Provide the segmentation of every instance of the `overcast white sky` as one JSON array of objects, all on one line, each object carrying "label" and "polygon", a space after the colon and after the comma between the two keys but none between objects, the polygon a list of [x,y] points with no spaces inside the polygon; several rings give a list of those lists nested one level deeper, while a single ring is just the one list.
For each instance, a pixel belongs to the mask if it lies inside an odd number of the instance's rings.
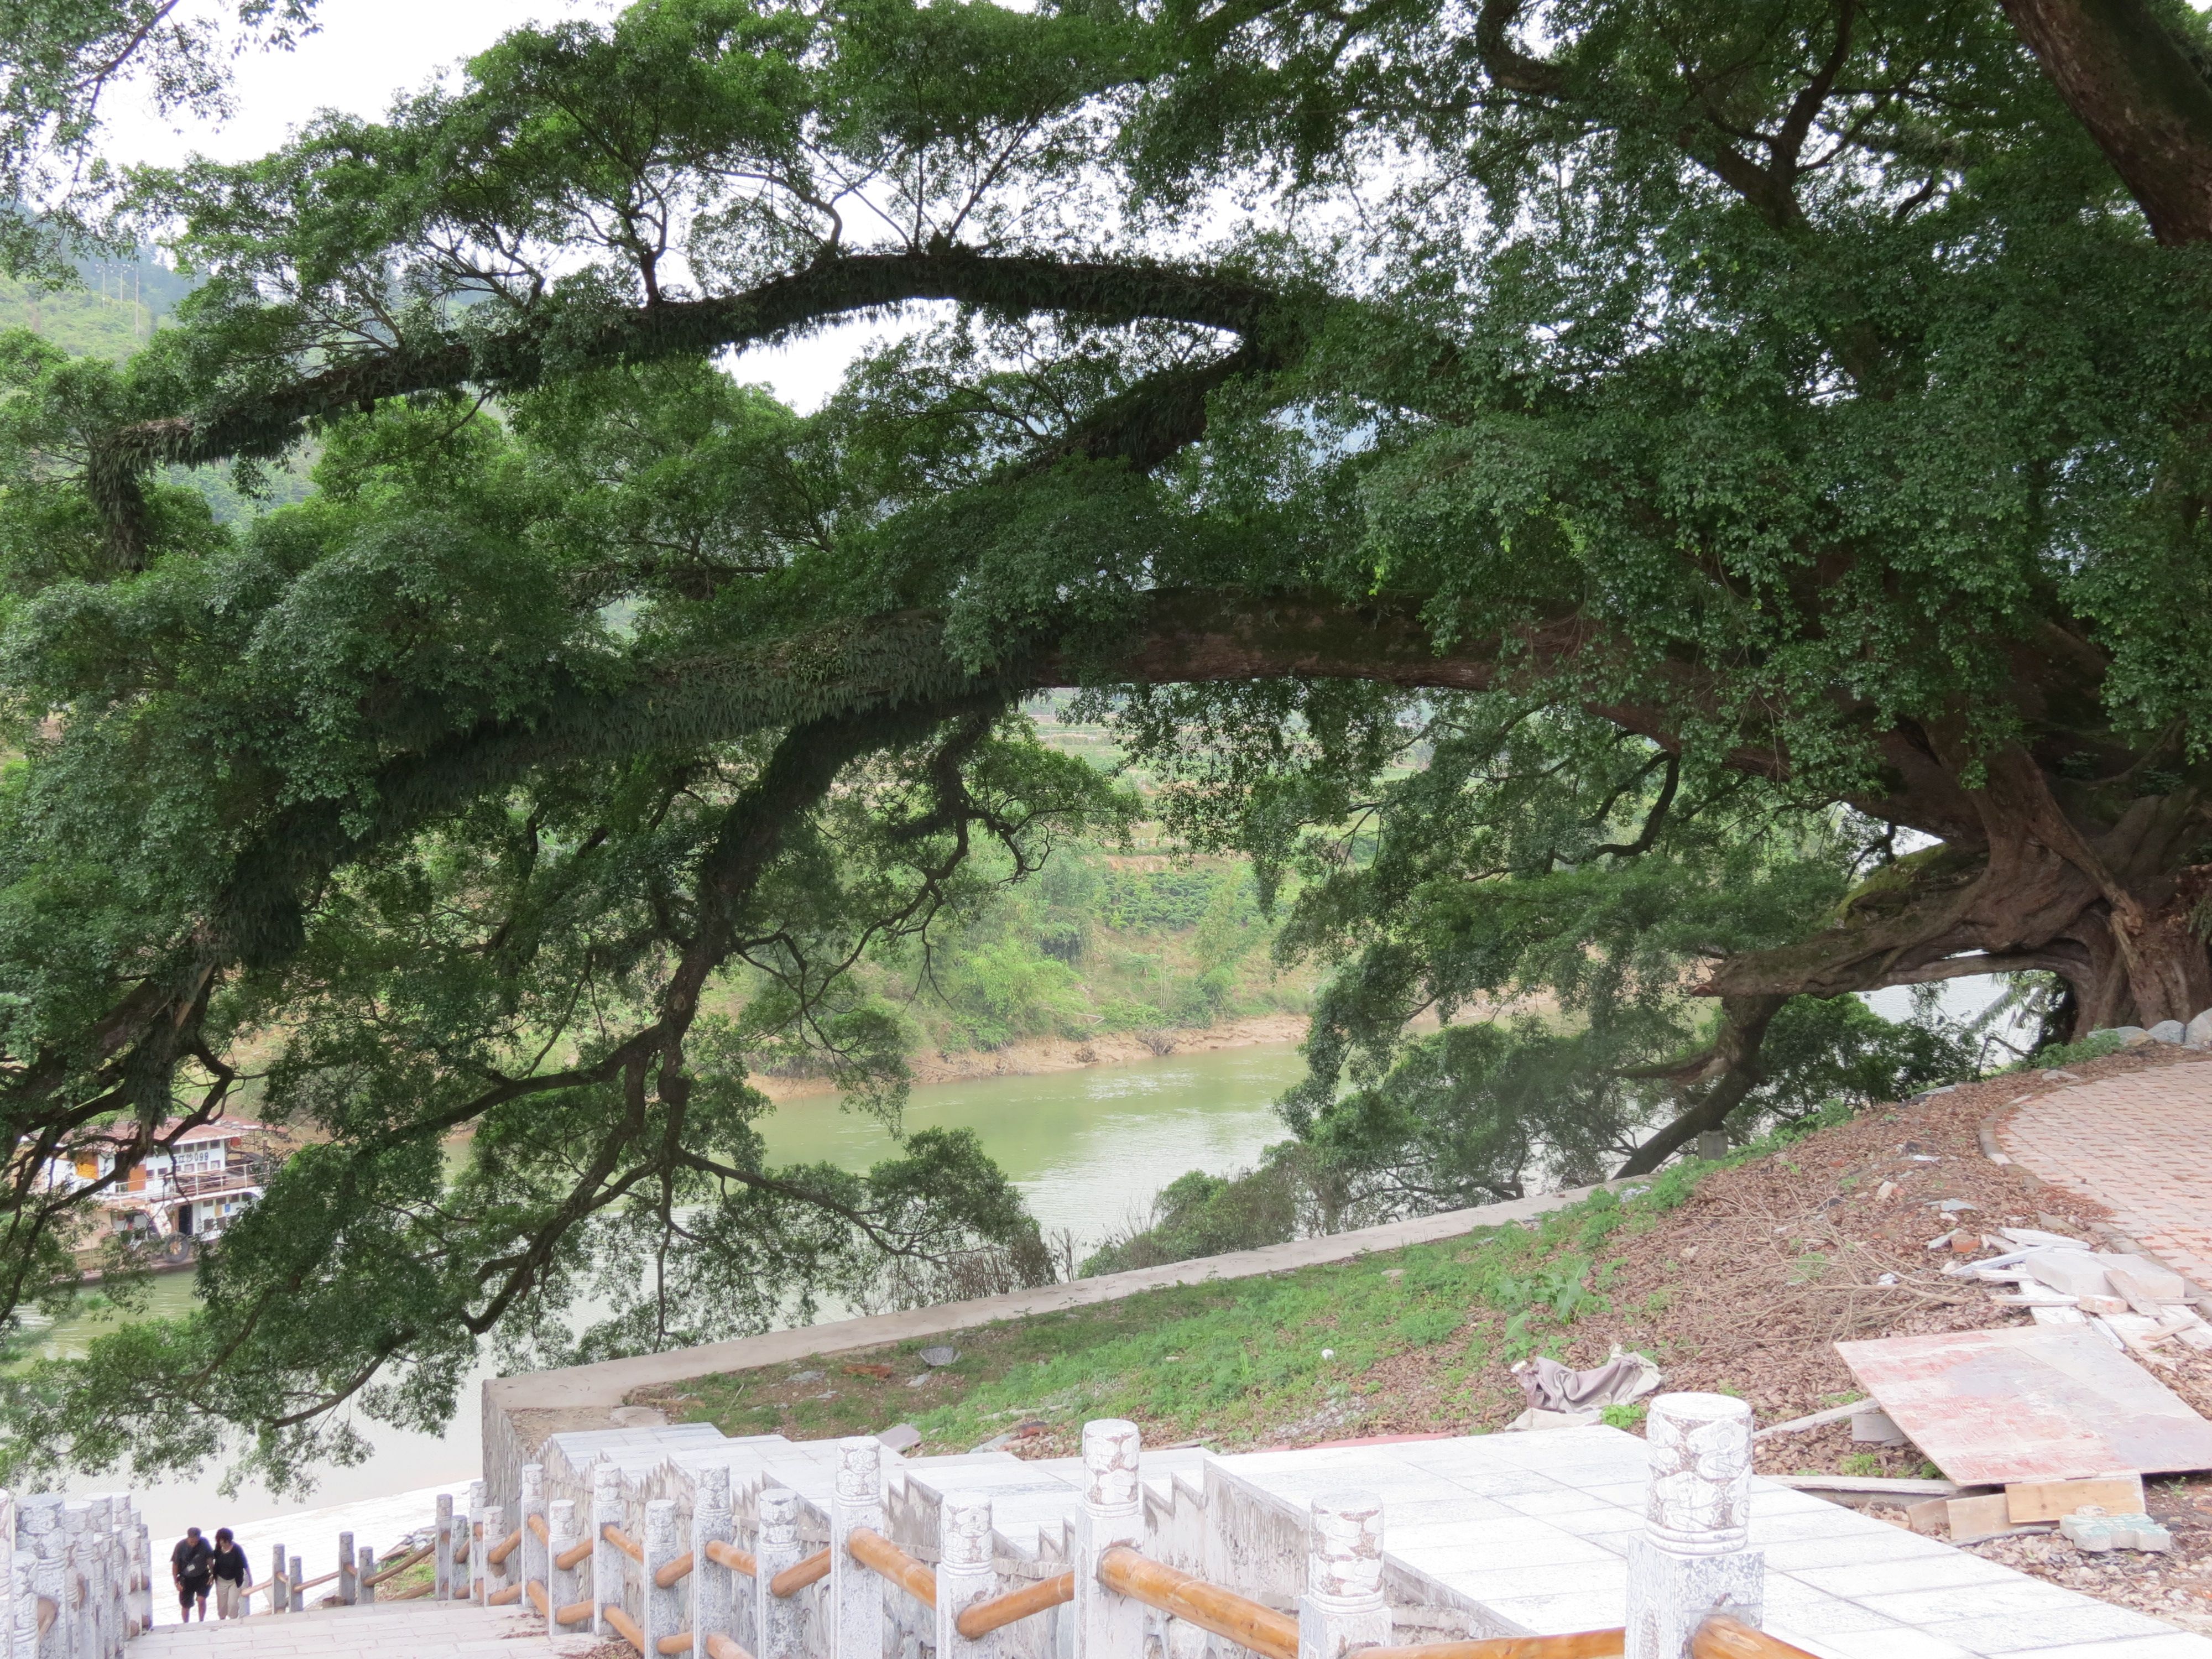
[{"label": "overcast white sky", "polygon": [[[234,65],[236,115],[220,124],[161,116],[132,90],[110,105],[105,153],[116,162],[173,163],[194,152],[221,160],[244,160],[275,149],[319,111],[329,107],[370,118],[383,114],[395,94],[453,74],[465,60],[492,45],[504,32],[528,22],[576,17],[605,20],[621,8],[612,0],[320,0],[318,30],[289,52],[250,52]],[[749,353],[736,366],[741,379],[769,384],[787,404],[811,411],[832,392],[854,351],[884,331],[880,325],[833,330],[786,347]]]}]

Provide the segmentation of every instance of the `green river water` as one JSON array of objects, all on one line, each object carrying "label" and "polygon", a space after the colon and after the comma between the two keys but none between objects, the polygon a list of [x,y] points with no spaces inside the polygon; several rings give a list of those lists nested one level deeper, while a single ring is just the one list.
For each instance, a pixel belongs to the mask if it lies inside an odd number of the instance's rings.
[{"label": "green river water", "polygon": [[[1285,1136],[1271,1103],[1304,1069],[1295,1049],[1270,1046],[1198,1053],[1036,1077],[993,1078],[915,1089],[907,1110],[906,1127],[969,1127],[1021,1188],[1048,1234],[1066,1227],[1086,1246],[1141,1215],[1159,1187],[1192,1168],[1224,1175],[1251,1164],[1262,1147]],[[366,1425],[377,1450],[361,1466],[329,1471],[309,1498],[282,1504],[253,1489],[224,1501],[215,1493],[220,1471],[138,1490],[156,1538],[172,1535],[187,1522],[237,1524],[304,1507],[339,1504],[471,1476],[479,1463],[478,1401],[471,1384],[447,1433],[436,1438]],[[785,1103],[763,1126],[772,1163],[828,1161],[858,1171],[890,1153],[894,1143],[881,1126],[823,1096]],[[48,1352],[75,1352],[108,1320],[78,1317],[53,1326],[41,1339]],[[178,1273],[153,1281],[150,1311],[174,1313],[191,1304],[192,1276]],[[72,1489],[98,1492],[127,1484],[114,1475],[73,1481]]]}]

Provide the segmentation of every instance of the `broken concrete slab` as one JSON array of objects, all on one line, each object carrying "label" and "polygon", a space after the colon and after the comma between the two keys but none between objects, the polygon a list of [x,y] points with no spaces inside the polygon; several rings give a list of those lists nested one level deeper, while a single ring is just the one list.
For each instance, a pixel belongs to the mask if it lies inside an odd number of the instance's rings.
[{"label": "broken concrete slab", "polygon": [[2138,1255],[2067,1249],[2032,1250],[2021,1258],[2018,1266],[2039,1281],[2063,1293],[2076,1297],[2118,1295],[2109,1276],[2114,1271],[2124,1272],[2147,1298],[2160,1303],[2182,1301],[2187,1297],[2187,1286],[2179,1273]]},{"label": "broken concrete slab", "polygon": [[2114,1515],[2087,1510],[2063,1516],[2059,1522],[2060,1532],[2078,1548],[2087,1553],[2105,1553],[2118,1548],[2166,1553],[2173,1548],[2172,1533],[2146,1513]]},{"label": "broken concrete slab", "polygon": [[2130,1469],[2147,1474],[2212,1468],[2212,1425],[2094,1328],[2036,1324],[1835,1344],[1857,1380],[1929,1460],[1960,1484],[1999,1486],[2014,1482],[2074,1479]]}]

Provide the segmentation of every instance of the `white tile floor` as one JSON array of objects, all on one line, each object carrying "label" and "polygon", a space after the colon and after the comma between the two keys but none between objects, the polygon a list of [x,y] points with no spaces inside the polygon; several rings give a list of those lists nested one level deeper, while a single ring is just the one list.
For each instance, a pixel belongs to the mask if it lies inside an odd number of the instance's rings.
[{"label": "white tile floor", "polygon": [[160,1626],[127,1644],[128,1659],[550,1659],[580,1655],[599,1645],[599,1638],[580,1636],[549,1640],[541,1623],[506,1610],[399,1603],[213,1622]]}]

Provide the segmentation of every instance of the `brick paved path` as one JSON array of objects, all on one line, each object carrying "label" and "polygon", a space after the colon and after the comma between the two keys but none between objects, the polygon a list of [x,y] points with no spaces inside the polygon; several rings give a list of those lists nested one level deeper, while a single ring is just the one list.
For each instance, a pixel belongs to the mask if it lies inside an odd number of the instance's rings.
[{"label": "brick paved path", "polygon": [[2000,1148],[2044,1181],[2095,1200],[2110,1208],[2115,1225],[2205,1290],[2212,1291],[2212,1062],[2162,1066],[2053,1091],[2024,1104],[1996,1128]]},{"label": "brick paved path", "polygon": [[236,1620],[160,1625],[127,1644],[128,1659],[571,1659],[599,1645],[601,1639],[579,1634],[552,1641],[543,1634],[543,1621],[502,1610],[420,1602],[317,1610],[300,1614],[260,1614]]}]

